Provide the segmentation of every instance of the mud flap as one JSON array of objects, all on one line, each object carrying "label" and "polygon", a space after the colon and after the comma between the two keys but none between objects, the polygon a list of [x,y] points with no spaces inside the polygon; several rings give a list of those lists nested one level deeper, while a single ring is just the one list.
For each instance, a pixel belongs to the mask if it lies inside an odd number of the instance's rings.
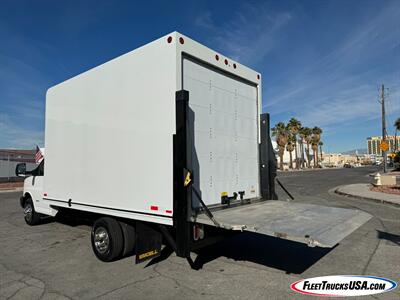
[{"label": "mud flap", "polygon": [[136,252],[136,264],[140,263],[145,261],[159,256],[161,252],[162,234],[158,230],[154,228],[150,225],[143,222],[138,222],[136,225],[136,248],[135,246]]}]

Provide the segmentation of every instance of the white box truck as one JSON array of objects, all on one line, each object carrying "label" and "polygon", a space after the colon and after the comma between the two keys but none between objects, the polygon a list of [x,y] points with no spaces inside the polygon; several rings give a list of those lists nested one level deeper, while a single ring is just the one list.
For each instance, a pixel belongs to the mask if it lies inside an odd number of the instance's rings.
[{"label": "white box truck", "polygon": [[52,216],[62,212],[84,213],[93,219],[91,238],[93,251],[100,260],[111,261],[132,253],[136,254],[136,263],[159,255],[163,243],[172,248],[178,256],[190,259],[190,252],[216,241],[230,233],[249,231],[305,243],[311,246],[332,247],[368,220],[371,216],[361,211],[296,203],[276,200],[274,189],[276,171],[274,154],[270,143],[268,114],[261,114],[261,74],[175,31],[157,40],[48,89],[46,97],[45,136],[45,159],[35,171],[27,172],[23,163],[16,168],[17,175],[26,176],[21,204],[24,209],[26,223],[33,225],[39,223],[43,215]]}]

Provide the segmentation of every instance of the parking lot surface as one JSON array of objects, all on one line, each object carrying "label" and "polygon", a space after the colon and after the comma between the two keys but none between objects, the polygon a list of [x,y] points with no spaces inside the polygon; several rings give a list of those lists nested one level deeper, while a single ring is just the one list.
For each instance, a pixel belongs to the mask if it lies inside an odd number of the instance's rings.
[{"label": "parking lot surface", "polygon": [[[98,261],[92,252],[90,242],[90,227],[79,222],[56,221],[50,220],[41,225],[30,227],[25,224],[18,200],[20,193],[0,193],[0,299],[199,299],[295,299],[310,298],[291,291],[290,284],[299,279],[327,275],[349,274],[383,276],[399,282],[400,266],[400,209],[392,206],[339,196],[332,193],[333,188],[341,184],[368,182],[369,168],[326,170],[319,171],[283,173],[279,175],[280,179],[295,197],[296,201],[332,206],[360,209],[374,215],[372,219],[332,249],[312,248],[293,242],[247,233],[236,236],[201,251],[197,257],[201,270],[192,270],[185,260],[168,253],[159,259],[135,266],[133,256],[111,263],[105,263]],[[371,296],[364,299],[400,299],[399,288],[392,292]],[[278,190],[281,199],[286,198],[282,191]]]}]

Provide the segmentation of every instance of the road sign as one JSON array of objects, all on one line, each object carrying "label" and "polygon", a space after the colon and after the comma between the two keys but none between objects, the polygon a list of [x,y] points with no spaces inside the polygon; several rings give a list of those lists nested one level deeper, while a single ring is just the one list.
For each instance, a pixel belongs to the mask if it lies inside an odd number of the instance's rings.
[{"label": "road sign", "polygon": [[379,146],[381,151],[388,151],[389,147],[388,143],[386,141],[382,141],[380,144],[380,146]]}]

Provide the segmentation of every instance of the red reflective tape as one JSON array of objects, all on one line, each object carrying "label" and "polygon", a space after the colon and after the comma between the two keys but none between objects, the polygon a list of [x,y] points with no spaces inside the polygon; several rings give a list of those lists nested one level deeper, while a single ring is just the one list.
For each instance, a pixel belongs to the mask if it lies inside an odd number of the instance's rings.
[{"label": "red reflective tape", "polygon": [[151,206],[150,209],[156,211],[158,211],[158,206]]},{"label": "red reflective tape", "polygon": [[167,210],[164,212],[169,213],[170,213],[171,215],[172,211],[173,210]]}]

